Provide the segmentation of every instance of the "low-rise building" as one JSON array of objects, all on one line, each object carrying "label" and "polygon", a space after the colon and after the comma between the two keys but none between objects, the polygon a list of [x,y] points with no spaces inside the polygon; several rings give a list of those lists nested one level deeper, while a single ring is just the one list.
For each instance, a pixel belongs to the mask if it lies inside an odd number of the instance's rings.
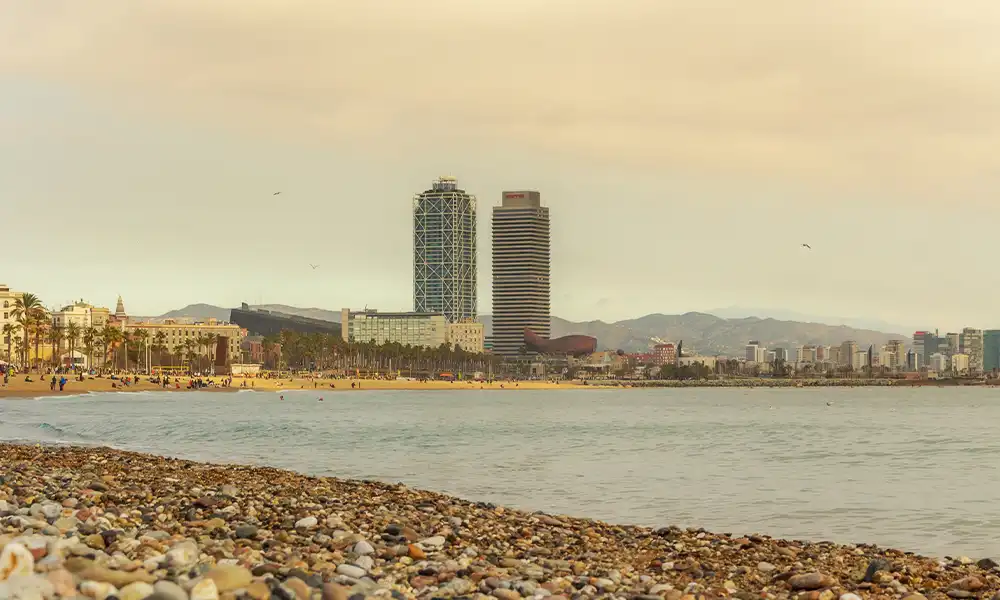
[{"label": "low-rise building", "polygon": [[203,322],[182,324],[169,319],[161,323],[136,322],[124,324],[126,333],[143,330],[149,333],[148,344],[156,344],[160,338],[167,351],[176,354],[179,349],[189,348],[200,357],[208,355],[218,358],[217,342],[209,348],[198,342],[211,335],[226,339],[226,350],[228,354],[229,362],[238,362],[241,355],[241,343],[248,333],[238,325],[218,321],[214,319],[209,319]]},{"label": "low-rise building", "polygon": [[341,310],[341,326],[342,338],[349,343],[372,343],[379,345],[390,343],[397,343],[404,345],[435,348],[447,343],[448,337],[448,322],[444,315],[439,313],[392,312],[381,313],[375,310],[353,311],[346,308]]},{"label": "low-rise building", "polygon": [[970,355],[962,353],[958,353],[951,356],[951,370],[957,374],[966,374],[970,373]]},{"label": "low-rise building", "polygon": [[475,321],[451,323],[447,324],[447,343],[453,348],[460,347],[463,351],[478,354],[484,353],[484,344],[485,340],[484,336],[485,330],[483,324]]},{"label": "low-rise building", "polygon": [[948,355],[940,352],[936,352],[930,356],[927,367],[929,371],[934,371],[940,374],[944,373],[950,369],[950,361]]}]

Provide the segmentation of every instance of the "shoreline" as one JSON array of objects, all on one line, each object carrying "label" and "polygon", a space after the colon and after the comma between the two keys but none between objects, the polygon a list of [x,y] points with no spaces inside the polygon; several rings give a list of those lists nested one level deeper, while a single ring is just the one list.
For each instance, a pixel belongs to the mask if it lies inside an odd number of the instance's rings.
[{"label": "shoreline", "polygon": [[869,545],[842,545],[774,539],[764,535],[742,536],[671,527],[656,529],[504,508],[395,484],[309,476],[267,467],[210,464],[97,447],[20,445],[0,443],[0,541],[4,556],[18,556],[31,565],[15,580],[3,582],[4,562],[0,558],[0,585],[42,590],[42,597],[61,598],[113,585],[119,598],[138,599],[155,589],[172,599],[291,598],[298,600],[346,600],[353,597],[408,598],[466,597],[511,600],[524,597],[564,600],[602,596],[640,600],[730,598],[742,600],[851,600],[874,598],[989,599],[1000,587],[997,562],[966,559],[942,561]]},{"label": "shoreline", "polygon": [[[279,393],[289,391],[314,391],[319,394],[383,390],[418,391],[454,391],[459,390],[508,391],[531,390],[577,390],[598,389],[598,386],[586,385],[571,382],[557,383],[538,381],[496,382],[492,383],[466,382],[352,379],[318,380],[306,379],[247,379],[248,387],[239,387],[244,379],[234,379],[231,387],[214,386],[192,389],[184,387],[191,378],[183,377],[181,388],[165,387],[145,381],[126,387],[111,388],[112,379],[104,378],[87,378],[83,382],[72,380],[68,382],[64,391],[49,389],[49,382],[38,380],[26,383],[23,379],[11,380],[6,387],[0,388],[0,399],[28,399],[53,396],[69,396],[100,392],[112,393],[167,392],[171,393],[204,391],[211,392],[232,392],[249,391]],[[351,387],[352,382],[361,385],[355,389]],[[250,382],[254,382],[254,387],[250,387]]]}]

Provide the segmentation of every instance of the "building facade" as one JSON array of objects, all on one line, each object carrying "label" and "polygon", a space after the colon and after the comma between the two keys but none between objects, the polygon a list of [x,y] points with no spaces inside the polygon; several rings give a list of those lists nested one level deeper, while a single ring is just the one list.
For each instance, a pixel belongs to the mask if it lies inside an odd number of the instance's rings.
[{"label": "building facade", "polygon": [[504,191],[501,205],[493,207],[492,220],[492,257],[494,354],[516,355],[523,344],[525,329],[529,329],[542,338],[549,338],[551,326],[550,309],[550,226],[549,209],[541,204],[539,191]]},{"label": "building facade", "polygon": [[[81,329],[89,328],[94,326],[93,312],[95,307],[81,300],[71,305],[63,307],[60,311],[52,312],[52,318],[53,326],[59,328],[65,329],[72,323]],[[107,313],[107,308],[103,310]]]},{"label": "building facade", "polygon": [[658,344],[654,346],[652,354],[653,358],[653,364],[657,366],[661,366],[665,364],[676,364],[677,357],[675,344],[670,343],[666,343],[664,344]]},{"label": "building facade", "polygon": [[241,355],[241,344],[246,334],[246,330],[235,324],[223,323],[210,319],[204,322],[184,324],[168,319],[161,323],[133,322],[124,324],[126,333],[144,329],[149,334],[148,343],[153,346],[159,338],[168,351],[174,354],[187,348],[199,356],[218,355],[216,343],[205,347],[198,341],[210,335],[226,338],[226,344],[230,362],[238,362]]},{"label": "building facade", "polygon": [[466,352],[477,354],[481,354],[485,351],[484,346],[485,339],[484,334],[485,329],[482,323],[473,321],[471,322],[448,323],[447,328],[447,342],[453,349],[460,348]]},{"label": "building facade", "polygon": [[760,342],[756,340],[750,340],[747,344],[745,348],[745,356],[744,358],[746,362],[751,363],[757,362],[757,358],[759,353],[760,347]]},{"label": "building facade", "polygon": [[855,368],[855,364],[856,360],[855,355],[858,350],[858,346],[856,342],[852,340],[847,340],[842,343],[840,347],[839,359],[838,364]]},{"label": "building facade", "polygon": [[968,328],[964,328],[961,335],[961,345],[962,353],[968,355],[969,364],[968,371],[971,374],[981,374],[984,370],[984,333],[982,329]]},{"label": "building facade", "polygon": [[985,330],[983,333],[984,345],[983,343],[984,372],[995,372],[1000,370],[1000,330]]},{"label": "building facade", "polygon": [[970,356],[963,353],[957,353],[951,356],[951,369],[956,374],[966,374],[970,373]]},{"label": "building facade", "polygon": [[419,313],[442,313],[449,322],[475,321],[477,315],[476,242],[476,197],[459,188],[455,177],[441,177],[432,184],[432,188],[413,197],[414,275],[414,312]]},{"label": "building facade", "polygon": [[442,313],[396,312],[381,313],[375,310],[353,311],[346,308],[341,311],[341,325],[342,339],[350,343],[372,343],[379,345],[390,343],[397,343],[410,346],[435,348],[448,343],[448,321]]},{"label": "building facade", "polygon": [[16,324],[13,314],[15,308],[18,300],[23,297],[23,293],[10,290],[8,285],[0,284],[0,312],[0,327],[9,324]]}]

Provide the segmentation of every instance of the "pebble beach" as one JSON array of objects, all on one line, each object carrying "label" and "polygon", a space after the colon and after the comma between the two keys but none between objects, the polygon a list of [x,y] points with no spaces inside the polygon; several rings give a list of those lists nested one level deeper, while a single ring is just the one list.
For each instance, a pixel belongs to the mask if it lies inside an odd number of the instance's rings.
[{"label": "pebble beach", "polygon": [[644,528],[550,514],[524,512],[385,483],[319,478],[263,467],[206,464],[102,448],[0,445],[0,599],[93,598],[99,600],[213,600],[217,599],[360,600],[367,598],[469,598],[511,600],[522,598],[604,598],[691,600],[726,598],[773,600],[944,599],[994,598],[1000,587],[998,564],[989,558],[927,558],[873,546],[780,540],[761,535],[718,533],[674,527]]}]

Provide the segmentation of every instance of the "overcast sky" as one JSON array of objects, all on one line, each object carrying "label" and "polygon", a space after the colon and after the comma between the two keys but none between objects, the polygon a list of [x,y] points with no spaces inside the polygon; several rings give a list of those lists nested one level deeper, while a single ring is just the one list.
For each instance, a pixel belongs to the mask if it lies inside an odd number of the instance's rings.
[{"label": "overcast sky", "polygon": [[610,319],[729,306],[775,307],[811,314],[860,315],[921,327],[1000,326],[993,223],[1000,217],[1000,3],[984,0],[840,0],[363,0],[0,0],[0,194],[3,258],[0,280],[55,305],[79,296],[111,307],[120,293],[131,313],[155,314],[196,301],[232,306],[242,301],[325,307],[412,308],[412,195],[448,173],[479,198],[480,313],[490,312],[489,215],[504,188],[538,189],[553,215],[553,314],[573,319]]}]

